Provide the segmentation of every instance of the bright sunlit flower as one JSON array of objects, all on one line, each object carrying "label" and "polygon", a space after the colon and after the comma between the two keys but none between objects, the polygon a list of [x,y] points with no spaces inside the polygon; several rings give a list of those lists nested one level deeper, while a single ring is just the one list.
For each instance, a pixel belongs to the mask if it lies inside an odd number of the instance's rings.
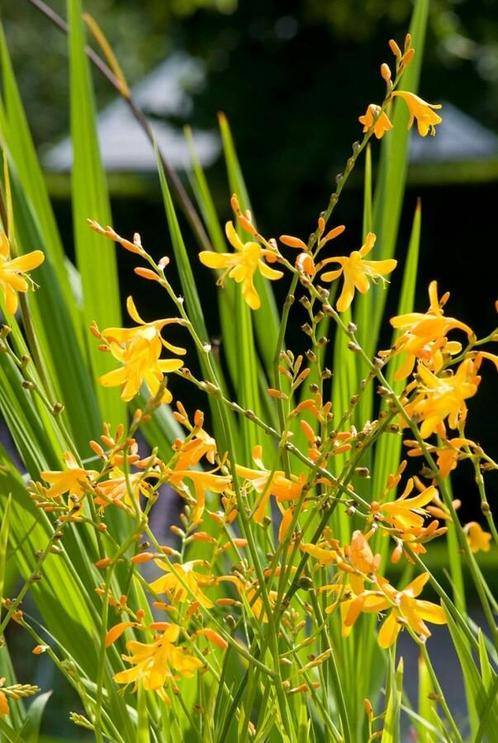
[{"label": "bright sunlit flower", "polygon": [[418,375],[420,379],[420,384],[415,399],[406,406],[407,413],[412,416],[417,416],[423,420],[420,430],[421,437],[425,439],[435,432],[441,430],[446,419],[450,428],[454,429],[464,422],[467,414],[467,408],[465,400],[476,395],[481,378],[476,374],[474,361],[468,358],[461,363],[455,373],[450,373],[438,377],[420,363],[418,367]]},{"label": "bright sunlit flower", "polygon": [[18,305],[18,292],[26,293],[30,285],[30,280],[23,275],[41,265],[44,261],[45,257],[42,251],[36,250],[13,259],[10,258],[10,244],[6,234],[0,230],[0,287],[5,299],[6,312],[12,315],[16,313]]},{"label": "bright sunlit flower", "polygon": [[415,485],[414,478],[410,478],[401,496],[395,500],[387,503],[380,504],[372,502],[372,511],[375,513],[380,513],[391,526],[402,531],[413,529],[417,529],[423,526],[425,518],[428,514],[424,507],[432,501],[437,494],[437,489],[433,486],[425,488],[415,496],[409,497]]},{"label": "bright sunlit flower", "polygon": [[364,294],[369,288],[369,282],[379,279],[385,281],[384,276],[392,272],[398,263],[395,259],[388,259],[379,261],[363,260],[371,252],[376,240],[376,234],[369,232],[366,237],[365,242],[359,251],[353,251],[349,257],[336,257],[325,259],[321,265],[332,263],[339,263],[341,268],[323,273],[321,279],[327,282],[333,281],[343,275],[344,283],[342,292],[336,305],[337,311],[342,312],[347,310],[353,301],[355,289]]},{"label": "bright sunlit flower", "polygon": [[483,530],[481,526],[476,522],[469,522],[464,527],[468,542],[470,546],[472,553],[476,553],[480,551],[488,552],[490,549],[491,534]]},{"label": "bright sunlit flower", "polygon": [[170,624],[155,642],[149,643],[130,641],[126,645],[129,655],[123,655],[123,659],[132,664],[131,668],[115,674],[114,679],[117,683],[126,684],[132,683],[139,684],[146,690],[156,691],[165,702],[170,701],[164,689],[164,685],[172,682],[179,677],[192,677],[196,671],[203,667],[203,663],[196,657],[189,654],[182,648],[175,645],[179,637],[180,629],[178,625]]},{"label": "bright sunlit flower", "polygon": [[[138,393],[144,383],[153,397],[157,395],[165,374],[176,371],[182,367],[183,363],[180,359],[174,358],[165,360],[160,358],[163,347],[181,356],[186,353],[185,349],[165,341],[160,332],[167,325],[182,322],[176,318],[164,319],[148,323],[144,322],[138,313],[131,297],[128,297],[127,306],[130,316],[139,326],[131,328],[108,328],[97,334],[105,342],[105,346],[123,366],[101,376],[98,381],[105,387],[122,386],[121,398],[126,401],[132,400]],[[172,400],[171,392],[165,387],[161,402],[168,403]]]},{"label": "bright sunlit flower", "polygon": [[425,622],[444,624],[448,621],[443,608],[431,602],[417,599],[430,576],[429,573],[423,573],[416,578],[401,591],[396,590],[384,577],[378,575],[377,580],[378,591],[365,591],[354,599],[351,603],[345,620],[346,626],[352,626],[361,613],[377,613],[390,610],[388,615],[381,625],[378,635],[378,642],[381,648],[389,648],[395,643],[401,629],[407,626],[416,634],[422,638],[427,639],[431,633]]},{"label": "bright sunlit flower", "polygon": [[410,128],[416,118],[419,135],[424,137],[428,134],[435,135],[435,126],[442,122],[442,118],[434,111],[442,108],[441,104],[430,104],[411,92],[397,90],[391,94],[394,96],[398,96],[402,98],[408,107],[409,117],[408,128]]},{"label": "bright sunlit flower", "polygon": [[274,258],[273,252],[260,246],[257,242],[251,241],[244,243],[239,237],[231,221],[227,221],[225,228],[227,239],[235,249],[235,253],[217,253],[213,251],[201,251],[198,258],[205,266],[215,269],[225,269],[223,274],[218,283],[222,286],[226,274],[238,283],[242,283],[242,293],[245,300],[251,309],[255,310],[259,308],[262,303],[254,285],[254,275],[258,269],[266,279],[276,280],[284,276],[281,271],[270,268],[263,259],[268,256]]},{"label": "bright sunlit flower", "polygon": [[382,111],[381,107],[375,104],[369,104],[369,105],[365,114],[359,117],[359,121],[363,126],[363,132],[366,133],[373,127],[373,131],[377,139],[381,139],[386,132],[392,129],[393,126],[385,111]]},{"label": "bright sunlit flower", "polygon": [[466,333],[469,339],[473,336],[473,331],[468,325],[452,317],[445,317],[443,310],[444,305],[449,297],[449,293],[444,294],[442,298],[438,298],[437,281],[432,281],[429,286],[429,292],[430,306],[426,313],[413,312],[393,317],[390,322],[393,327],[401,329],[403,333],[395,343],[394,352],[406,354],[405,360],[395,375],[395,379],[404,379],[413,369],[416,360],[420,359],[434,371],[439,371],[443,364],[443,352],[452,354],[461,352],[461,343],[447,340],[446,336],[452,329],[459,329]]},{"label": "bright sunlit flower", "polygon": [[395,643],[399,633],[404,626],[408,626],[414,633],[423,638],[431,637],[431,633],[425,622],[437,624],[446,624],[447,620],[443,607],[428,601],[416,598],[421,592],[430,577],[429,573],[423,573],[413,580],[401,591],[396,591],[385,578],[378,578],[379,585],[386,597],[383,606],[377,607],[375,611],[382,611],[392,607],[389,614],[381,626],[378,635],[379,647],[386,648],[390,647]]}]

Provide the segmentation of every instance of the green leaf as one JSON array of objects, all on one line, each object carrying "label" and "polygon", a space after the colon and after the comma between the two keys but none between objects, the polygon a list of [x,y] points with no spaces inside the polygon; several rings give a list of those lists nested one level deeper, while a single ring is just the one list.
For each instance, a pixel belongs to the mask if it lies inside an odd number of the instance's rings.
[{"label": "green leaf", "polygon": [[391,652],[388,690],[387,691],[387,704],[384,721],[384,726],[382,734],[381,743],[399,743],[400,739],[400,716],[403,685],[403,658],[400,658],[397,668],[394,667],[394,653]]},{"label": "green leaf", "polygon": [[[88,62],[85,52],[85,41],[80,0],[68,0],[70,81],[71,125],[73,160],[71,179],[73,207],[73,224],[77,263],[82,282],[83,303],[82,316],[87,329],[94,320],[102,328],[121,325],[119,289],[114,246],[104,237],[93,232],[86,223],[89,217],[106,226],[111,223],[110,203],[97,140],[95,106]],[[124,420],[125,408],[119,397],[100,387],[96,388],[103,419],[115,426]],[[111,369],[116,364],[99,350],[91,338],[88,345],[91,367],[95,378]]]},{"label": "green leaf", "polygon": [[46,705],[53,691],[48,691],[37,696],[30,704],[27,713],[26,720],[18,736],[18,743],[38,743],[41,724]]}]

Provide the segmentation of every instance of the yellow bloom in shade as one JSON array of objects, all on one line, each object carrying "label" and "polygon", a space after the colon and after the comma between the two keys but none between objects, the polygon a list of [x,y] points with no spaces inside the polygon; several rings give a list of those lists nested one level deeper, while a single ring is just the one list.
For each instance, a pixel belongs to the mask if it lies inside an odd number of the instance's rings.
[{"label": "yellow bloom in shade", "polygon": [[489,552],[490,548],[491,534],[484,531],[480,525],[476,522],[469,522],[463,527],[466,534],[472,553],[476,553],[479,551]]},{"label": "yellow bloom in shade", "polygon": [[205,596],[201,589],[205,586],[211,585],[215,582],[212,577],[203,575],[194,570],[195,566],[203,561],[194,560],[183,564],[173,563],[167,563],[160,560],[156,560],[156,564],[167,573],[150,584],[151,590],[155,593],[165,593],[173,603],[181,603],[185,601],[196,601],[205,608],[212,608],[213,602]]},{"label": "yellow bloom in shade", "polygon": [[[122,386],[121,398],[126,401],[133,399],[144,383],[153,397],[157,394],[166,374],[178,370],[183,366],[183,362],[176,358],[164,360],[160,358],[163,347],[181,356],[186,353],[185,349],[175,346],[164,340],[161,334],[162,329],[169,324],[182,322],[176,318],[158,320],[150,323],[145,323],[137,312],[132,298],[128,296],[127,305],[130,316],[140,325],[132,328],[107,328],[99,334],[114,358],[121,362],[122,366],[101,376],[98,381],[105,387]],[[171,392],[165,388],[162,398],[162,403],[169,403],[172,399]]]},{"label": "yellow bloom in shade", "polygon": [[6,312],[12,315],[16,313],[18,305],[18,292],[26,293],[29,288],[29,280],[22,275],[36,268],[44,262],[45,257],[42,251],[36,250],[13,259],[10,258],[10,244],[6,234],[0,230],[0,284],[5,300]]},{"label": "yellow bloom in shade", "polygon": [[242,293],[245,300],[251,309],[256,310],[261,306],[260,298],[254,286],[254,275],[258,269],[266,279],[276,280],[284,276],[281,271],[270,268],[264,261],[264,257],[274,258],[272,251],[261,247],[257,242],[251,241],[243,243],[237,234],[232,222],[226,222],[225,230],[228,241],[235,249],[235,253],[217,253],[213,251],[201,251],[198,258],[205,266],[215,269],[226,269],[218,283],[222,285],[226,274],[238,283],[242,283]]},{"label": "yellow bloom in shade", "polygon": [[476,394],[481,378],[476,374],[474,360],[469,358],[460,363],[456,373],[437,376],[421,364],[417,367],[420,380],[417,396],[405,408],[407,413],[412,416],[416,415],[423,420],[420,430],[421,437],[425,439],[435,432],[444,430],[444,422],[446,418],[451,429],[455,429],[464,422],[467,414],[467,408],[465,400]]},{"label": "yellow bloom in shade", "polygon": [[428,134],[435,135],[435,126],[441,123],[442,119],[435,111],[441,108],[441,104],[430,104],[411,92],[397,90],[391,94],[394,96],[398,96],[402,98],[408,107],[409,117],[408,128],[410,128],[416,118],[418,131],[419,135],[424,137]]},{"label": "yellow bloom in shade", "polygon": [[321,266],[331,263],[339,263],[341,268],[321,274],[321,280],[328,282],[333,281],[343,275],[344,283],[342,291],[336,306],[339,313],[347,310],[353,301],[355,289],[364,294],[369,288],[369,282],[380,278],[384,281],[383,277],[393,271],[397,264],[396,259],[388,259],[379,261],[363,260],[371,252],[376,240],[376,234],[369,232],[366,237],[365,242],[359,251],[353,251],[349,257],[335,257],[326,259],[321,262]]},{"label": "yellow bloom in shade", "polygon": [[144,643],[136,641],[129,641],[126,646],[130,655],[123,655],[123,659],[132,664],[131,668],[118,673],[113,677],[116,682],[122,684],[136,683],[142,685],[143,689],[157,692],[165,702],[170,702],[164,688],[165,684],[173,682],[178,677],[192,677],[203,665],[202,661],[188,653],[182,648],[175,645],[179,637],[180,629],[179,625],[171,624],[165,630],[153,643]]},{"label": "yellow bloom in shade", "polygon": [[391,130],[393,126],[389,118],[386,113],[382,111],[381,107],[375,104],[369,104],[366,113],[358,119],[361,124],[363,124],[363,132],[366,133],[373,127],[373,132],[378,140],[388,131]]},{"label": "yellow bloom in shade", "polygon": [[71,453],[66,452],[63,456],[67,469],[62,471],[44,471],[40,473],[42,477],[49,485],[44,494],[47,498],[58,498],[67,493],[74,496],[81,497],[86,491],[90,483],[91,479],[97,477],[99,473],[97,471],[87,470],[79,466]]},{"label": "yellow bloom in shade", "polygon": [[255,523],[261,523],[266,513],[270,496],[274,496],[278,502],[297,501],[300,497],[305,480],[304,475],[286,477],[284,471],[273,471],[266,469],[262,461],[262,449],[259,445],[253,448],[253,458],[259,469],[253,469],[238,465],[236,469],[238,476],[250,482],[252,486],[260,496],[254,515]]}]

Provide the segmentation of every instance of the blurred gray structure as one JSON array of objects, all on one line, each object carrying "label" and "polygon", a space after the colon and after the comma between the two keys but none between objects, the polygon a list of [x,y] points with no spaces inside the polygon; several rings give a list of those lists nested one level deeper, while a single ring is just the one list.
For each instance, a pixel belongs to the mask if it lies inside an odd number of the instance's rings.
[{"label": "blurred gray structure", "polygon": [[443,121],[437,130],[437,136],[420,137],[413,131],[411,138],[409,155],[411,163],[418,164],[429,163],[433,164],[440,163],[462,162],[498,159],[498,137],[474,119],[461,111],[450,103],[444,102],[441,112]]},{"label": "blurred gray structure", "polygon": [[[160,148],[166,154],[170,166],[177,170],[186,170],[190,161],[189,150],[181,128],[166,122],[168,116],[187,120],[192,108],[192,95],[204,82],[203,66],[201,62],[183,53],[177,53],[163,62],[133,88],[134,99],[147,116],[152,125]],[[154,152],[143,130],[135,119],[125,101],[117,99],[101,111],[98,116],[98,132],[104,168],[107,172],[138,173],[156,172],[156,166]],[[72,161],[71,139],[67,137],[47,151],[43,162],[49,171],[64,173],[70,172]],[[213,132],[193,129],[193,136],[198,157],[203,166],[209,166],[218,156],[220,150],[219,137]]]},{"label": "blurred gray structure", "polygon": [[[438,128],[436,137],[420,137],[413,128],[410,143],[410,163],[409,180],[424,182],[467,181],[471,173],[470,180],[485,180],[498,177],[498,136],[446,101],[441,112],[444,121]],[[190,154],[181,128],[169,122],[167,118],[187,120],[193,107],[192,97],[204,82],[204,67],[202,62],[184,53],[176,53],[157,67],[133,88],[134,98],[151,122],[161,149],[174,169],[185,170],[189,168]],[[98,132],[104,167],[108,174],[147,175],[156,172],[154,153],[145,134],[122,99],[117,99],[102,110],[98,116]],[[71,139],[67,137],[47,151],[43,161],[47,170],[54,174],[67,174],[72,167]],[[198,158],[205,168],[216,160],[220,152],[219,138],[214,131],[193,130],[193,135]],[[120,179],[120,190],[126,190],[126,180]]]}]

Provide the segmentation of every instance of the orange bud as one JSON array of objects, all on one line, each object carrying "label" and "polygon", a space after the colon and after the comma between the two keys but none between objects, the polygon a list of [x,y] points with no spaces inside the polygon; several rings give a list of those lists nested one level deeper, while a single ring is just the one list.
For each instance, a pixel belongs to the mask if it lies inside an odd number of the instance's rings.
[{"label": "orange bud", "polygon": [[32,654],[39,655],[47,651],[50,648],[46,645],[44,645],[38,644],[40,645],[36,645],[32,650]]},{"label": "orange bud", "polygon": [[216,604],[220,606],[236,606],[240,605],[241,602],[234,599],[228,598],[221,598],[216,600]]},{"label": "orange bud", "polygon": [[391,39],[390,39],[388,43],[391,50],[394,55],[397,59],[400,59],[402,55],[401,51],[398,45],[395,40]]},{"label": "orange bud", "polygon": [[315,434],[311,426],[305,420],[301,420],[300,425],[301,429],[305,435],[309,443],[314,443],[315,439]]},{"label": "orange bud", "polygon": [[327,233],[323,239],[323,242],[327,242],[333,239],[334,239],[340,235],[344,232],[346,228],[345,225],[338,225]]},{"label": "orange bud", "polygon": [[243,548],[247,546],[248,542],[247,539],[243,538],[234,538],[232,541],[235,546],[239,548]]},{"label": "orange bud", "polygon": [[391,77],[392,77],[390,68],[389,67],[386,63],[382,63],[380,69],[380,73],[382,78],[388,83],[391,81]]},{"label": "orange bud", "polygon": [[287,395],[281,391],[274,388],[268,388],[267,391],[268,395],[273,398],[278,399],[285,400],[289,399]]},{"label": "orange bud", "polygon": [[415,51],[412,47],[403,55],[402,59],[402,63],[404,67],[406,67],[410,64],[413,59],[415,55]]},{"label": "orange bud", "polygon": [[198,428],[202,428],[204,423],[204,415],[203,411],[199,410],[196,410],[194,416],[194,425]]},{"label": "orange bud", "polygon": [[303,273],[309,276],[313,276],[316,270],[312,256],[306,252],[301,252],[298,256],[295,263],[297,269]]},{"label": "orange bud", "polygon": [[308,248],[306,244],[300,239],[296,237],[288,235],[281,235],[279,239],[284,244],[287,246],[303,250],[307,252]]},{"label": "orange bud", "polygon": [[166,630],[170,625],[170,622],[158,621],[154,622],[149,625],[149,629],[155,630],[162,631]]},{"label": "orange bud", "polygon": [[141,277],[145,279],[158,282],[161,279],[150,269],[142,267],[135,267],[134,272]]},{"label": "orange bud", "polygon": [[195,633],[198,636],[203,636],[222,650],[227,650],[228,644],[225,639],[220,636],[217,632],[209,628],[205,628],[200,630]]},{"label": "orange bud", "polygon": [[105,568],[112,564],[112,559],[108,557],[106,557],[95,562],[95,566],[100,569]]},{"label": "orange bud", "polygon": [[298,376],[295,381],[294,386],[295,387],[299,386],[309,375],[311,373],[311,369],[307,368],[302,371]]},{"label": "orange bud", "polygon": [[241,214],[240,215],[239,213],[238,218],[239,223],[244,230],[249,233],[253,235],[257,235],[257,230],[253,224],[245,217]]},{"label": "orange bud", "polygon": [[201,531],[193,534],[190,538],[191,541],[198,541],[203,542],[214,543],[217,541],[214,537],[210,535],[206,532]]},{"label": "orange bud", "polygon": [[133,556],[130,560],[131,563],[136,564],[140,564],[148,562],[155,558],[155,554],[148,552],[142,552]]},{"label": "orange bud", "polygon": [[103,449],[97,441],[91,440],[89,443],[90,448],[92,449],[97,456],[102,458],[106,455]]},{"label": "orange bud", "polygon": [[234,193],[231,197],[230,202],[232,210],[237,214],[240,212],[240,206],[237,195]]}]

